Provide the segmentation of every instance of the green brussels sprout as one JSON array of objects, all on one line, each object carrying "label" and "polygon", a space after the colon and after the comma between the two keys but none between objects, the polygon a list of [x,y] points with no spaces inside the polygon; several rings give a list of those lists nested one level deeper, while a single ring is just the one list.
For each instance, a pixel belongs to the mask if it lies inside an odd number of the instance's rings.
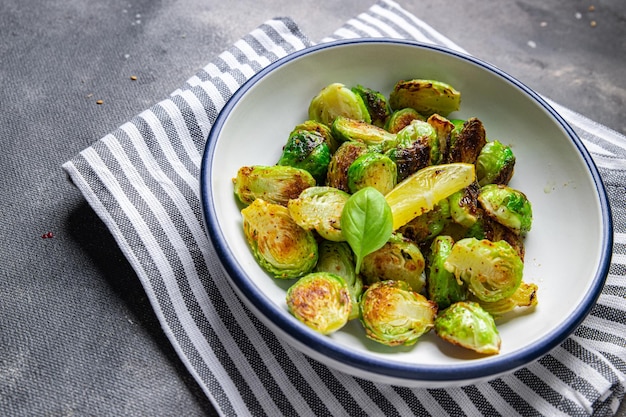
[{"label": "green brussels sprout", "polygon": [[450,113],[460,109],[461,93],[455,89],[450,85],[440,81],[431,80],[413,79],[415,80],[401,81],[397,82],[393,90],[390,94],[389,101],[392,111],[409,107],[414,109],[426,117],[436,113],[445,117]]},{"label": "green brussels sprout", "polygon": [[449,196],[448,200],[450,207],[450,213],[452,220],[461,225],[468,228],[472,227],[477,222],[480,215],[478,205],[478,201],[479,187],[477,183],[474,183],[469,186]]},{"label": "green brussels sprout", "polygon": [[331,125],[331,131],[334,137],[335,137],[342,142],[349,141],[361,141],[368,145],[376,145],[388,142],[395,143],[396,135],[372,124],[356,120],[341,116],[338,116]]},{"label": "green brussels sprout", "polygon": [[286,144],[283,148],[282,154],[276,165],[291,166],[303,169],[309,172],[315,179],[318,184],[323,184],[326,178],[328,166],[331,158],[330,148],[323,137],[316,132],[310,131],[298,131],[291,133]]},{"label": "green brussels sprout", "polygon": [[476,118],[470,118],[461,125],[457,119],[452,122],[455,126],[451,133],[447,156],[444,158],[447,163],[461,162],[474,164],[486,142],[486,133],[482,122]]},{"label": "green brussels sprout", "polygon": [[409,125],[396,134],[398,144],[407,144],[419,141],[424,146],[428,147],[429,151],[429,160],[428,165],[437,165],[442,161],[442,157],[439,140],[436,129],[427,122],[419,120],[413,120]]},{"label": "green brussels sprout", "polygon": [[389,117],[384,129],[392,133],[397,133],[410,124],[413,120],[417,120],[426,121],[426,118],[419,113],[413,108],[405,108],[393,111],[390,117]]},{"label": "green brussels sprout", "polygon": [[318,121],[330,127],[337,116],[343,116],[352,119],[371,123],[371,119],[367,108],[363,100],[360,95],[354,93],[351,89],[340,83],[332,83],[321,90],[311,101],[308,110],[309,119]]},{"label": "green brussels sprout", "polygon": [[516,291],[509,297],[493,302],[485,302],[477,299],[476,301],[480,304],[482,308],[496,318],[517,308],[528,307],[535,307],[538,303],[537,295],[538,287],[536,284],[522,282]]},{"label": "green brussels sprout", "polygon": [[369,88],[363,87],[362,85],[358,85],[352,88],[352,91],[360,96],[365,104],[368,110],[372,124],[382,128],[385,126],[387,120],[390,116],[391,110],[388,104],[387,99],[382,93]]},{"label": "green brussels sprout", "polygon": [[348,179],[348,169],[358,157],[368,152],[369,150],[367,145],[361,142],[350,141],[342,143],[337,150],[332,156],[328,168],[326,181],[326,185],[332,187],[348,192],[349,192]]},{"label": "green brussels sprout", "polygon": [[[431,155],[430,134],[429,127],[421,123],[419,125],[407,126],[397,137],[397,143],[392,148],[380,150],[396,163],[397,169],[398,183],[409,177],[412,174],[423,168],[427,167],[431,162]],[[418,131],[424,127],[425,134],[421,135]]]},{"label": "green brussels sprout", "polygon": [[398,230],[404,237],[420,244],[428,241],[441,233],[447,225],[451,222],[450,217],[450,207],[447,199],[443,199],[436,204],[432,209],[416,217],[398,229]]},{"label": "green brussels sprout", "polygon": [[233,180],[234,186],[234,191],[239,200],[246,205],[251,204],[255,199],[259,198],[271,203],[287,206],[288,201],[293,198],[297,198],[303,190],[316,184],[315,180],[309,172],[305,170],[289,166],[244,166],[239,169],[236,176]]},{"label": "green brussels sprout", "polygon": [[523,262],[525,253],[524,237],[516,233],[509,228],[501,224],[494,219],[483,214],[474,226],[480,225],[479,227],[482,233],[482,238],[493,241],[498,241],[503,240],[509,243],[516,251]]},{"label": "green brussels sprout", "polygon": [[487,312],[477,303],[469,301],[462,301],[453,304],[438,315],[434,325],[435,333],[441,338],[451,343],[474,351],[483,354],[496,354],[500,352],[501,339],[492,316]]},{"label": "green brussels sprout", "polygon": [[287,307],[291,314],[303,323],[314,330],[323,334],[329,334],[338,330],[347,323],[352,307],[352,303],[348,287],[343,278],[335,274],[323,272],[313,272],[301,278],[288,288],[286,296]]},{"label": "green brussels sprout", "polygon": [[352,309],[349,317],[349,321],[359,317],[358,301],[363,290],[363,281],[360,275],[356,274],[354,255],[348,243],[344,242],[334,242],[325,240],[319,243],[319,256],[318,261],[314,269],[317,272],[326,272],[335,274],[341,276],[349,287],[352,304]]},{"label": "green brussels sprout", "polygon": [[458,283],[454,275],[444,267],[444,263],[452,249],[455,240],[449,236],[437,236],[433,241],[430,248],[428,267],[428,273],[426,278],[428,298],[437,303],[439,310],[443,310],[452,304],[456,302],[465,300],[467,292],[465,286]]},{"label": "green brussels sprout", "polygon": [[478,200],[487,215],[493,218],[519,235],[524,235],[531,229],[532,223],[532,208],[531,204],[524,193],[505,185],[489,184],[480,189]]},{"label": "green brussels sprout", "polygon": [[503,144],[496,140],[496,141],[487,142],[483,147],[476,160],[476,174],[478,182],[482,186],[489,184],[500,184],[507,185],[513,175],[515,162],[515,157],[510,147]]},{"label": "green brussels sprout", "polygon": [[516,291],[522,281],[523,269],[523,263],[516,251],[510,244],[505,241],[494,242],[487,240],[479,240],[475,238],[465,238],[456,242],[444,263],[445,268],[454,274],[458,281],[467,284],[468,290],[479,299],[483,301],[492,302],[500,300],[510,296]]},{"label": "green brussels sprout", "polygon": [[345,241],[341,228],[341,214],[344,206],[350,195],[343,191],[335,188],[323,186],[316,186],[305,189],[298,198],[290,200],[287,207],[293,220],[301,227],[307,230],[316,230],[319,235],[323,238],[332,241]]},{"label": "green brussels sprout", "polygon": [[299,124],[293,129],[292,133],[303,131],[309,131],[314,132],[322,136],[329,147],[331,154],[333,154],[336,150],[340,144],[340,143],[332,134],[330,127],[320,122],[313,120],[307,120],[300,124]]},{"label": "green brussels sprout", "polygon": [[425,265],[425,260],[423,255],[418,246],[413,242],[404,238],[400,235],[392,235],[388,242],[379,249],[371,253],[364,257],[361,265],[360,272],[363,279],[366,284],[372,284],[380,281],[393,280],[406,282],[414,292],[420,292],[425,288],[425,277],[424,273]]},{"label": "green brussels sprout", "polygon": [[412,290],[407,282],[390,280],[378,282],[371,285],[364,291],[359,305],[361,313],[360,317],[368,338],[388,346],[411,345],[415,344],[420,336],[428,332],[433,327],[437,311],[437,305],[420,294]]},{"label": "green brussels sprout", "polygon": [[287,279],[300,277],[310,272],[316,264],[318,257],[318,246],[313,233],[302,228],[295,223],[291,217],[287,208],[281,205],[270,203],[260,199],[256,199],[248,206],[241,211],[245,236],[254,256],[262,267],[276,278]]},{"label": "green brussels sprout", "polygon": [[354,193],[359,190],[369,186],[374,188],[384,195],[393,189],[397,183],[397,173],[396,164],[387,156],[377,153],[365,153],[357,158],[350,166],[347,173],[348,177],[348,186],[350,193]]}]

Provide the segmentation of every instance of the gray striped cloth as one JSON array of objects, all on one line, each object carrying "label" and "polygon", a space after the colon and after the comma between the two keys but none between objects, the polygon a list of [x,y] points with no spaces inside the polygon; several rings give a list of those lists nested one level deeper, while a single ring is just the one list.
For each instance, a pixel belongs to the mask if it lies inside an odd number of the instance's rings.
[{"label": "gray striped cloth", "polygon": [[[626,137],[553,103],[554,107],[573,127],[593,156],[608,190],[614,217],[614,254],[606,286],[589,316],[569,338],[548,354],[523,369],[486,383],[449,389],[411,389],[375,383],[345,375],[303,355],[280,340],[246,309],[229,285],[205,233],[199,199],[200,162],[209,130],[226,101],[247,79],[269,63],[312,44],[291,19],[279,18],[266,22],[242,38],[168,97],[130,120],[63,165],[71,179],[110,230],[141,281],[166,334],[186,366],[222,415],[310,416],[409,415],[487,415],[491,416],[538,415],[614,415],[624,395],[626,372]],[[350,20],[325,41],[342,38],[367,37],[405,38],[462,50],[392,1],[381,0],[362,14]]]}]

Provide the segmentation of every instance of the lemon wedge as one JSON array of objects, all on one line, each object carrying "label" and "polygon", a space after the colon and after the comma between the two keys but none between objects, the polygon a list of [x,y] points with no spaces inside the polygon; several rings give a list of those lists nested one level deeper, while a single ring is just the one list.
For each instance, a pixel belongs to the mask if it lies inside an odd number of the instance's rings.
[{"label": "lemon wedge", "polygon": [[452,163],[446,164],[429,166],[416,172],[398,184],[395,188],[384,196],[391,209],[393,218],[393,230],[396,230],[418,216],[432,209],[439,201],[468,186],[475,181],[475,165],[466,163]]}]

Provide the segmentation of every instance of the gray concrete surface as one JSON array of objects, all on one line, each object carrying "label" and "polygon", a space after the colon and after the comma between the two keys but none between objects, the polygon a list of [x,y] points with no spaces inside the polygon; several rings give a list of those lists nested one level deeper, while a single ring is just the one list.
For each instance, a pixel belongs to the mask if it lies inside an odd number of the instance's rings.
[{"label": "gray concrete surface", "polygon": [[[167,341],[137,279],[107,230],[60,170],[62,163],[137,113],[162,99],[230,44],[268,18],[289,15],[313,41],[324,38],[348,19],[372,5],[374,0],[283,2],[275,0],[243,0],[231,2],[188,0],[37,1],[33,0],[3,0],[0,4],[0,181],[0,271],[3,288],[0,292],[0,415],[101,416],[195,416],[216,414]],[[575,0],[462,1],[406,0],[399,3],[476,56],[494,64],[546,96],[620,132],[626,133],[624,113],[626,98],[626,14],[622,0],[587,1]],[[55,235],[51,240],[40,237],[49,231]],[[130,74],[139,78],[130,83]]]}]

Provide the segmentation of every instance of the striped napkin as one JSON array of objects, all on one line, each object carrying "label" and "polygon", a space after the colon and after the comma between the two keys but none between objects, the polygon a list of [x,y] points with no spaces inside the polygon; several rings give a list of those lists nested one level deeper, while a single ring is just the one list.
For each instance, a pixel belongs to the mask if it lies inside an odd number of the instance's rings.
[{"label": "striped napkin", "polygon": [[[552,102],[554,106],[580,136],[600,169],[612,203],[615,231],[615,249],[608,280],[595,308],[574,334],[547,355],[514,373],[482,384],[447,389],[411,389],[375,383],[345,375],[307,357],[281,341],[249,311],[231,289],[204,230],[199,198],[200,161],[209,130],[226,101],[247,79],[269,63],[312,44],[291,19],[279,18],[266,22],[235,43],[168,97],[130,120],[62,166],[109,229],[141,281],[166,334],[186,366],[222,415],[312,416],[405,415],[525,415],[614,415],[624,395],[626,360],[626,138]],[[322,42],[340,38],[373,37],[406,38],[463,51],[459,47],[392,1],[382,0],[351,20]]]}]

